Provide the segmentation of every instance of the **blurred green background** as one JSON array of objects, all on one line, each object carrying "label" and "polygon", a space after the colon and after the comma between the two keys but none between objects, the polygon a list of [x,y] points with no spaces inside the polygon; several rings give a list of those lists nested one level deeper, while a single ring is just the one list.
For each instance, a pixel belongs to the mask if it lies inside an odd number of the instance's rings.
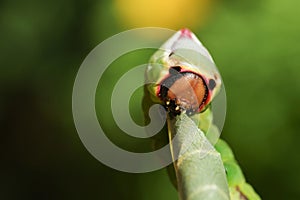
[{"label": "blurred green background", "polygon": [[[134,27],[159,26],[175,29],[188,26],[201,40],[209,50],[218,65],[226,86],[228,106],[226,121],[222,136],[232,147],[247,179],[264,199],[300,199],[300,161],[299,151],[300,109],[298,105],[300,98],[299,64],[300,40],[300,2],[295,0],[268,0],[262,1],[256,0],[182,1],[178,0],[156,1],[119,0],[109,1],[82,0],[48,1],[29,0],[25,1],[4,0],[0,2],[0,59],[1,63],[0,74],[1,163],[0,168],[0,199],[144,199],[177,199],[177,193],[169,181],[165,170],[142,174],[131,174],[117,171],[105,166],[92,157],[81,143],[72,120],[71,99],[73,83],[78,69],[87,54],[100,42],[117,33]],[[110,113],[105,110],[109,104],[110,92],[113,83],[132,65],[143,63],[154,51],[145,51],[126,57],[133,62],[126,62],[122,69],[111,67],[106,73],[106,77],[99,85],[99,90],[105,88],[105,93],[97,92],[97,110],[100,123],[110,131],[109,137],[116,143],[137,151],[148,142],[136,141],[131,142],[114,124]],[[131,107],[132,114],[137,120],[142,114],[140,105]],[[133,98],[134,106],[141,98],[142,90],[138,90]]]}]

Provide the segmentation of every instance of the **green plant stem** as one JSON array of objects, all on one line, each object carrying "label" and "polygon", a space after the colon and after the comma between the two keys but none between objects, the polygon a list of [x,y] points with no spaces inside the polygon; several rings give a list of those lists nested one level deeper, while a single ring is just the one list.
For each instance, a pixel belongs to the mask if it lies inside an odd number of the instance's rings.
[{"label": "green plant stem", "polygon": [[[176,174],[177,184],[180,200],[229,200],[229,191],[224,167],[220,155],[210,143],[203,133],[189,117],[185,114],[181,114],[173,119],[168,119],[169,141],[170,139],[172,157],[180,156],[174,163],[174,167]],[[176,140],[172,140],[176,134],[177,135]]]}]

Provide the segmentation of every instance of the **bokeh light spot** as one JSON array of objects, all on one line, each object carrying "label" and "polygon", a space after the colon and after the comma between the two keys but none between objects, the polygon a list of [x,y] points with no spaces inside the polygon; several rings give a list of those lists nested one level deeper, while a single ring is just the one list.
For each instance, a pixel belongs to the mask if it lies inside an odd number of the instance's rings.
[{"label": "bokeh light spot", "polygon": [[183,27],[196,28],[201,26],[205,21],[210,10],[211,5],[213,1],[209,0],[163,0],[165,1],[157,0],[115,0],[115,4],[116,14],[118,19],[122,25],[128,28],[137,27],[153,26],[169,28],[177,30]]}]

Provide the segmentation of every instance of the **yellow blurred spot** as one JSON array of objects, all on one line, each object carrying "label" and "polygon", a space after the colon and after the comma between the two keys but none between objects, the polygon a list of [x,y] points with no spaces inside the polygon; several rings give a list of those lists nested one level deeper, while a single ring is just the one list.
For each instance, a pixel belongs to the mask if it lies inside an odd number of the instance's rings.
[{"label": "yellow blurred spot", "polygon": [[176,29],[176,30],[184,27],[195,28],[201,26],[205,20],[209,10],[212,0],[115,0],[115,4],[116,14],[119,19],[121,24],[131,28],[136,27],[155,26]]}]

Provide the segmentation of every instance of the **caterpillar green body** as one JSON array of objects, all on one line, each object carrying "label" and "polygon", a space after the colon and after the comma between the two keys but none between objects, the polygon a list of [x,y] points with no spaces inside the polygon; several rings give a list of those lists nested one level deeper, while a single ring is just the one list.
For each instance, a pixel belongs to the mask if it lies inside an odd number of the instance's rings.
[{"label": "caterpillar green body", "polygon": [[[164,106],[169,116],[173,117],[182,113],[187,113],[189,117],[193,119],[199,128],[213,144],[216,150],[220,153],[226,172],[230,195],[231,200],[259,200],[260,198],[251,186],[246,182],[241,169],[235,159],[232,151],[225,141],[218,139],[216,143],[214,135],[219,135],[219,130],[213,123],[213,114],[211,110],[211,103],[220,90],[222,85],[221,77],[210,54],[192,32],[187,29],[183,29],[174,34],[151,58],[145,74],[146,81],[151,83],[145,87],[144,110],[146,110],[151,104],[158,103]],[[155,137],[155,148],[159,148],[166,143],[167,138],[163,134]],[[161,131],[166,133],[166,128]]]}]

